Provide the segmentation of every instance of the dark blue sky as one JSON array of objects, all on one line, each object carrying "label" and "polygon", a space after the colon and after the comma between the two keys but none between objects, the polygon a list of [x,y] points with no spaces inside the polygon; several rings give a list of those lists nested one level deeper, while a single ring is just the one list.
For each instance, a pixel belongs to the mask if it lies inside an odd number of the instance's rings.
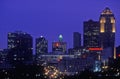
[{"label": "dark blue sky", "polygon": [[100,20],[99,19],[100,14],[105,7],[109,7],[113,12],[115,16],[116,20],[116,26],[117,30],[116,37],[116,46],[119,45],[120,45],[120,30],[119,32],[120,26],[120,0],[0,0],[0,48],[7,48],[7,33],[9,32],[13,32],[17,30],[22,30],[22,31],[30,33],[34,38],[38,37],[42,35],[46,37],[49,41],[49,51],[51,48],[51,44],[53,40],[57,41],[58,39],[58,35],[61,34],[63,35],[64,41],[66,41],[68,45],[68,47],[72,47],[72,36],[75,31],[79,32],[83,34],[83,21],[86,21],[90,19],[96,20]]}]

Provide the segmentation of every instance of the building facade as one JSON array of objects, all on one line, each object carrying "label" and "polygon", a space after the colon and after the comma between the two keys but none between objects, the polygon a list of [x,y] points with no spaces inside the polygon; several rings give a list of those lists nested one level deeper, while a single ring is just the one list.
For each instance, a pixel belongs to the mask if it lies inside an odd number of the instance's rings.
[{"label": "building facade", "polygon": [[74,32],[73,35],[73,48],[77,48],[81,47],[81,34],[78,32]]},{"label": "building facade", "polygon": [[52,42],[52,52],[55,53],[55,52],[57,53],[61,52],[59,53],[66,53],[67,51],[67,43],[65,42],[63,42],[63,38],[62,35],[59,35],[59,41],[57,42]]},{"label": "building facade", "polygon": [[17,64],[15,63],[20,63],[21,62],[22,63],[27,61],[31,61],[32,60],[33,48],[33,39],[31,35],[24,32],[18,31],[14,32],[12,32],[8,33],[8,49],[11,51],[8,52],[8,56],[7,57],[9,62],[13,63]]},{"label": "building facade", "polygon": [[48,41],[44,38],[46,37],[40,36],[42,37],[36,38],[36,46],[35,44],[36,48],[36,55],[38,55],[43,54],[48,52]]},{"label": "building facade", "polygon": [[84,37],[83,41],[84,39],[83,44],[84,42],[84,47],[88,47],[86,48],[93,47],[100,47],[100,34],[99,30],[100,30],[99,22],[97,21],[90,20],[88,21],[84,21],[84,35],[83,39]]},{"label": "building facade", "polygon": [[104,9],[101,14],[99,20],[100,24],[100,28],[101,40],[101,47],[104,49],[111,48],[111,52],[112,50],[110,57],[114,57],[115,59],[116,55],[114,48],[115,50],[115,31],[116,33],[115,26],[115,19],[114,15],[111,10],[107,7],[107,8]]}]

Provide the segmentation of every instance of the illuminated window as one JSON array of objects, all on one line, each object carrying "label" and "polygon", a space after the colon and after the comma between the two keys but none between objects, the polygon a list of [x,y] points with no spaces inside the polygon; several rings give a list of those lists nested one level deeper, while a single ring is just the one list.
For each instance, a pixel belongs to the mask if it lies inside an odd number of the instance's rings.
[{"label": "illuminated window", "polygon": [[100,21],[100,23],[105,23],[106,21],[104,17],[102,17]]},{"label": "illuminated window", "polygon": [[21,59],[24,60],[24,58]]},{"label": "illuminated window", "polygon": [[115,21],[114,17],[111,17],[111,23],[115,23]]},{"label": "illuminated window", "polygon": [[14,60],[17,60],[15,57]]},{"label": "illuminated window", "polygon": [[116,59],[116,48],[114,46],[114,59]]},{"label": "illuminated window", "polygon": [[104,32],[104,25],[106,21],[104,17],[101,17],[100,22],[100,31],[101,33]]},{"label": "illuminated window", "polygon": [[115,24],[112,24],[112,31],[114,34],[115,30]]},{"label": "illuminated window", "polygon": [[115,32],[115,21],[114,17],[111,17],[112,28],[112,32]]},{"label": "illuminated window", "polygon": [[58,47],[59,45],[58,41],[56,44],[55,42],[55,47]]},{"label": "illuminated window", "polygon": [[14,58],[15,57],[18,55],[14,54]]},{"label": "illuminated window", "polygon": [[100,27],[100,31],[102,34],[105,30],[104,29],[104,25],[105,24],[101,23]]}]

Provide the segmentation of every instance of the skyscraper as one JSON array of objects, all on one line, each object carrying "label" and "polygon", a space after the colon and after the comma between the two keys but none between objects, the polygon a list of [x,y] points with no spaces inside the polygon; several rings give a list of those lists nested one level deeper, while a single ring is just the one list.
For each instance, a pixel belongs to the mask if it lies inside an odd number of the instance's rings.
[{"label": "skyscraper", "polygon": [[80,48],[81,44],[81,34],[78,32],[74,32],[73,35],[73,48]]},{"label": "skyscraper", "polygon": [[116,33],[115,26],[115,19],[114,15],[111,10],[107,7],[108,8],[105,8],[102,12],[100,16],[100,20],[99,18],[100,22],[100,27],[101,41],[101,45],[103,49],[111,48],[111,53],[112,51],[111,56],[111,57],[115,57],[113,58],[117,57],[115,56],[116,54],[114,50],[115,46],[115,31]]},{"label": "skyscraper", "polygon": [[0,49],[0,64],[2,64],[6,62],[6,57],[8,53],[9,50],[7,49]]},{"label": "skyscraper", "polygon": [[24,32],[18,31],[14,32],[8,33],[8,48],[10,51],[8,54],[8,60],[11,62],[19,63],[20,62],[31,61],[32,59],[33,45],[33,39],[31,35]]},{"label": "skyscraper", "polygon": [[100,34],[99,30],[100,30],[99,22],[98,21],[88,20],[90,21],[85,21],[84,24],[84,38],[83,36],[84,39],[83,44],[84,42],[84,47],[88,47],[86,48],[93,47],[100,47]]},{"label": "skyscraper", "polygon": [[61,35],[59,35],[59,41],[57,42],[52,42],[52,49],[53,53],[57,53],[55,52],[59,53],[57,52],[66,53],[67,51],[67,43],[65,42],[63,42],[63,36]]},{"label": "skyscraper", "polygon": [[46,37],[40,36],[42,37],[36,38],[36,55],[38,55],[43,54],[48,52],[48,41],[44,38]]}]

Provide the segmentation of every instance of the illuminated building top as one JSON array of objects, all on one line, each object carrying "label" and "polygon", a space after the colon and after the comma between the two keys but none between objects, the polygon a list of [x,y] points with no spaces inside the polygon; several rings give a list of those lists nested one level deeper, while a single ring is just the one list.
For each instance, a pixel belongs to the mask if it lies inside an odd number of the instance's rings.
[{"label": "illuminated building top", "polygon": [[63,37],[60,33],[59,37],[59,41],[57,42],[52,42],[52,51],[55,52],[59,52],[66,53],[67,47],[67,43],[65,42],[63,42]]},{"label": "illuminated building top", "polygon": [[39,36],[42,38],[43,38],[43,36]]},{"label": "illuminated building top", "polygon": [[107,7],[102,11],[102,13],[100,14],[104,15],[109,14],[113,14],[111,10]]},{"label": "illuminated building top", "polygon": [[59,37],[59,41],[62,41],[63,39],[63,37],[60,33]]},{"label": "illuminated building top", "polygon": [[[112,33],[115,33],[116,32],[116,29],[115,29],[115,18],[114,15],[110,9],[107,7],[102,11],[102,13],[101,13],[101,17],[100,17],[100,31],[101,33],[107,32],[107,31],[111,31],[111,30],[109,30],[109,28],[112,28]],[[108,23],[111,23],[111,25],[108,25]],[[107,25],[105,25],[107,23]],[[108,28],[108,29],[107,29]]]}]

